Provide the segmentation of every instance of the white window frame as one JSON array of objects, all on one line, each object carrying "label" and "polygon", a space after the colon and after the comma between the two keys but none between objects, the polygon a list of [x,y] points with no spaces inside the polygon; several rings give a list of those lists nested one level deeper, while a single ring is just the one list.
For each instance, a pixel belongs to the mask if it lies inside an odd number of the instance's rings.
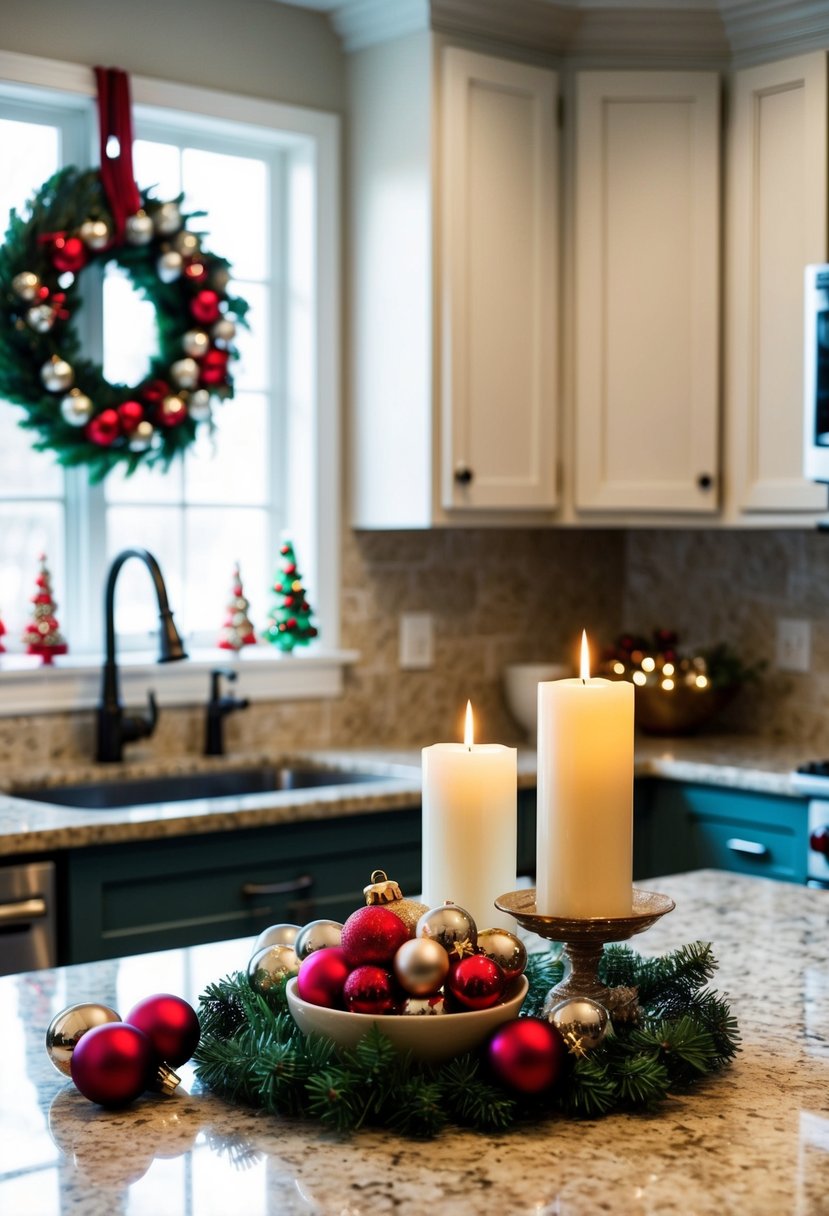
[{"label": "white window frame", "polygon": [[[149,655],[119,652],[124,700],[143,697],[149,684],[154,684],[161,705],[201,703],[206,697],[206,672],[218,665],[235,667],[239,674],[238,691],[253,701],[335,696],[342,692],[344,665],[356,660],[357,654],[339,649],[340,585],[341,468],[340,177],[340,121],[337,115],[290,105],[132,75],[131,90],[134,109],[157,125],[168,113],[178,114],[190,123],[202,117],[213,132],[232,131],[234,124],[245,124],[263,138],[285,143],[295,142],[298,154],[314,158],[316,191],[315,292],[316,317],[314,367],[316,398],[312,553],[303,559],[303,573],[312,588],[324,634],[319,647],[287,656],[257,647],[244,648],[239,654],[217,650],[191,653],[189,662],[157,666]],[[13,655],[0,655],[0,715],[87,708],[97,703],[101,655],[70,655],[50,667],[33,667],[31,658]],[[44,96],[70,108],[85,107],[95,94],[94,75],[87,66],[0,51],[0,94],[11,85],[14,97],[43,102]],[[103,598],[103,587],[83,586],[73,606],[75,610]],[[82,554],[66,551],[67,567],[90,569]]]}]

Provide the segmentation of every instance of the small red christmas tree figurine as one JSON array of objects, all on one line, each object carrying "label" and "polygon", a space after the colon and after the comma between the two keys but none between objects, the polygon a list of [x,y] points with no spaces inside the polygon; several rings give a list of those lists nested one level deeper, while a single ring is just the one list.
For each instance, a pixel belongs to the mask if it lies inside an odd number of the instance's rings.
[{"label": "small red christmas tree figurine", "polygon": [[287,541],[281,545],[279,569],[272,588],[278,599],[269,612],[269,623],[263,635],[265,639],[285,651],[290,652],[297,645],[305,645],[318,634],[317,629],[310,623],[312,612],[306,598],[292,543]]},{"label": "small red christmas tree figurine", "polygon": [[31,601],[34,606],[32,618],[23,633],[22,639],[27,648],[27,653],[40,656],[44,664],[50,664],[54,656],[68,653],[68,646],[60,632],[58,622],[55,614],[57,606],[52,594],[51,577],[46,561],[45,553],[39,556],[40,568],[36,581],[37,590]]},{"label": "small red christmas tree figurine", "polygon": [[2,638],[7,632],[6,627],[3,621],[2,616],[0,616],[0,653],[5,652],[5,646],[3,645]]},{"label": "small red christmas tree figurine", "polygon": [[237,651],[246,645],[257,643],[254,628],[248,616],[249,601],[244,594],[239,565],[237,562],[233,569],[232,589],[218,643],[219,648]]}]

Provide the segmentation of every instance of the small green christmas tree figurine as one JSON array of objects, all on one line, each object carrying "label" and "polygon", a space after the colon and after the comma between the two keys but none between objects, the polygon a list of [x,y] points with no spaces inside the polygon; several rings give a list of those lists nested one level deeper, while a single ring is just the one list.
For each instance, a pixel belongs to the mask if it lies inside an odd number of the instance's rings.
[{"label": "small green christmas tree figurine", "polygon": [[51,664],[54,656],[66,654],[68,650],[67,644],[59,630],[59,625],[55,614],[57,606],[52,594],[51,577],[46,561],[45,553],[39,556],[40,567],[36,582],[37,590],[32,598],[33,608],[32,618],[24,631],[22,638],[29,654],[40,656],[44,665]]},{"label": "small green christmas tree figurine", "polygon": [[318,634],[317,629],[310,623],[312,612],[306,598],[292,543],[286,540],[280,547],[279,569],[272,587],[278,598],[269,613],[269,623],[263,635],[265,639],[286,652],[291,652],[296,645],[305,645]]},{"label": "small green christmas tree figurine", "polygon": [[254,628],[248,616],[249,601],[245,596],[238,561],[234,566],[231,593],[218,643],[219,648],[239,651],[243,646],[257,643]]}]

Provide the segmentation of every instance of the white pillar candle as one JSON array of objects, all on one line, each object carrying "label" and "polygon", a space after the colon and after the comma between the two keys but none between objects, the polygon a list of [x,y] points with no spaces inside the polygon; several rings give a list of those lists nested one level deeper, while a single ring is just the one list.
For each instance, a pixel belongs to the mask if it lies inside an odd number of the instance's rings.
[{"label": "white pillar candle", "polygon": [[537,878],[536,883],[536,909],[541,914],[573,918],[618,917],[632,913],[633,753],[634,690],[630,682],[590,678],[586,636],[582,640],[582,677],[538,684]]},{"label": "white pillar candle", "polygon": [[514,920],[493,907],[495,898],[516,888],[517,820],[517,749],[504,746],[473,744],[471,708],[468,704],[465,743],[437,743],[422,750],[423,902],[431,908],[450,900],[467,909],[480,929],[499,926],[514,929]]}]

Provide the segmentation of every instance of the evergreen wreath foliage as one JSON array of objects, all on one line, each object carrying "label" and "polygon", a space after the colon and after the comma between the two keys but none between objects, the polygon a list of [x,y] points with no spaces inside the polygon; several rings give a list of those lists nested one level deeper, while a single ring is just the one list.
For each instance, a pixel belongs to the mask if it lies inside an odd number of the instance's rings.
[{"label": "evergreen wreath foliage", "polygon": [[[36,433],[35,449],[53,451],[59,463],[66,466],[87,465],[91,481],[99,481],[117,465],[129,475],[140,465],[168,467],[175,456],[194,441],[198,423],[189,414],[175,426],[156,426],[153,443],[144,450],[134,450],[126,433],[106,447],[90,440],[85,426],[71,425],[60,413],[61,392],[46,390],[40,369],[55,356],[69,363],[74,371],[73,387],[91,399],[94,417],[131,399],[142,400],[142,387],[108,383],[96,361],[84,356],[76,319],[82,300],[80,285],[82,271],[62,274],[53,264],[53,236],[74,236],[86,221],[105,221],[112,233],[113,223],[99,172],[70,166],[50,177],[20,213],[12,210],[4,243],[0,248],[0,397],[25,409],[20,425]],[[102,250],[85,249],[84,268],[112,260],[126,272],[135,290],[155,308],[159,353],[149,360],[149,371],[142,384],[161,381],[170,393],[185,397],[171,379],[170,366],[185,355],[181,341],[188,330],[210,328],[198,323],[191,310],[193,298],[202,288],[214,288],[222,301],[223,317],[244,324],[247,302],[224,292],[230,268],[227,260],[200,249],[198,257],[208,273],[204,281],[192,281],[184,274],[168,283],[158,275],[158,260],[175,236],[156,233],[146,244],[115,243]],[[39,332],[26,321],[28,308],[39,302],[58,305],[54,322],[48,332]],[[37,275],[43,294],[33,300],[22,298],[13,285],[16,276],[26,272]],[[149,191],[141,191],[142,210],[151,218],[165,205]],[[232,397],[232,381],[229,376],[214,389],[219,396]],[[205,213],[182,214],[182,232],[189,221]],[[235,348],[228,347],[228,357],[235,357]],[[181,204],[182,196],[171,202]]]},{"label": "evergreen wreath foliage", "polygon": [[[284,984],[263,995],[253,991],[242,971],[209,986],[200,999],[201,1041],[195,1055],[197,1075],[205,1085],[226,1098],[277,1114],[310,1117],[342,1132],[370,1125],[389,1127],[406,1136],[433,1137],[450,1123],[484,1132],[503,1131],[521,1122],[559,1115],[594,1118],[616,1111],[653,1110],[669,1094],[723,1068],[739,1050],[739,1028],[726,1000],[705,986],[717,967],[710,944],[695,942],[658,959],[645,959],[624,946],[609,946],[603,956],[599,977],[608,985],[639,989],[639,1020],[616,1024],[600,1046],[583,1059],[568,1057],[566,1075],[550,1092],[532,1100],[509,1092],[489,1076],[484,1051],[460,1056],[442,1065],[421,1064],[398,1052],[373,1025],[355,1049],[345,1051],[329,1040],[302,1035],[288,1012]],[[552,953],[530,954],[527,969],[529,991],[520,1016],[538,1016],[549,987],[561,978],[563,965]]]}]

